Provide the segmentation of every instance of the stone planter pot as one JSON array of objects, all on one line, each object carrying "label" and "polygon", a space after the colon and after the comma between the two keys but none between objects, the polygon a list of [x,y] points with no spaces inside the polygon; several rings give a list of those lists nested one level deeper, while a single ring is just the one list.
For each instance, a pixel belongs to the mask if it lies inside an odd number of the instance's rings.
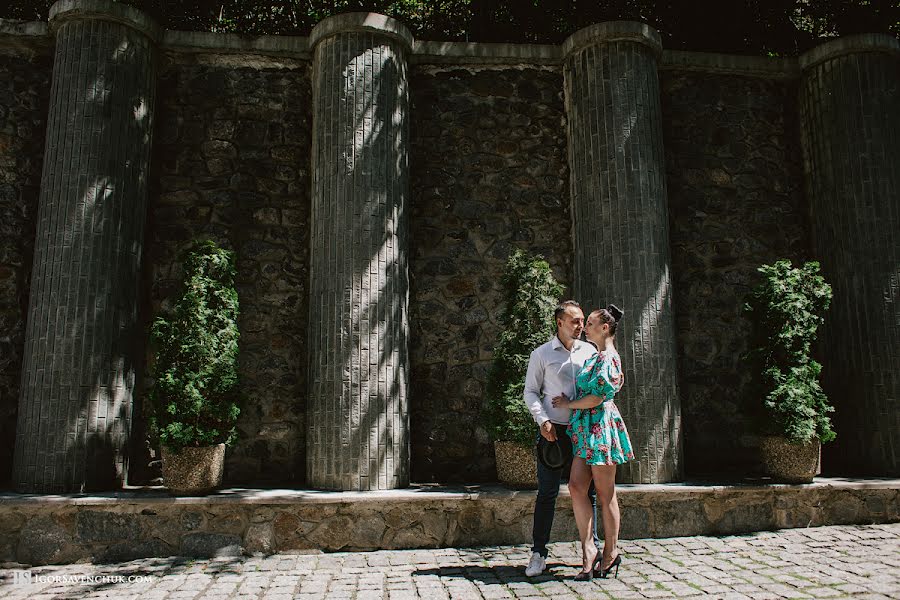
[{"label": "stone planter pot", "polygon": [[818,439],[806,444],[795,444],[780,436],[766,436],[761,440],[760,449],[764,471],[775,480],[787,483],[811,483],[815,475],[820,473],[821,444]]},{"label": "stone planter pot", "polygon": [[532,488],[537,488],[537,470],[534,446],[524,446],[518,443],[499,441],[494,441],[496,467],[499,481],[504,484],[511,487]]},{"label": "stone planter pot", "polygon": [[189,496],[204,495],[221,485],[222,481],[225,450],[225,443],[203,447],[187,447],[175,452],[163,446],[161,451],[163,482],[173,495],[185,495]]}]

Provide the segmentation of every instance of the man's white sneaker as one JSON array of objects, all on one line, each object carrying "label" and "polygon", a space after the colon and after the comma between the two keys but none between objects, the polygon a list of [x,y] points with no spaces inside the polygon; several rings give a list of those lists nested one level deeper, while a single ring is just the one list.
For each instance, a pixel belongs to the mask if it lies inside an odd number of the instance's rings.
[{"label": "man's white sneaker", "polygon": [[525,571],[526,576],[533,577],[540,575],[546,569],[546,560],[538,552],[534,552],[531,557]]}]

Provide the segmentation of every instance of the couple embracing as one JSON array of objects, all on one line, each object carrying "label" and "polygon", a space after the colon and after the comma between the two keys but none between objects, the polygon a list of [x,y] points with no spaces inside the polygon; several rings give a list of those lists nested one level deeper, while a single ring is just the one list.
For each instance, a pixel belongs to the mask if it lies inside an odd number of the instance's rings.
[{"label": "couple embracing", "polygon": [[[524,400],[540,429],[539,450],[555,445],[571,449],[571,467],[568,471],[568,485],[582,548],[582,570],[574,579],[582,581],[607,576],[614,568],[616,576],[622,559],[616,548],[620,519],[615,489],[616,466],[634,458],[627,430],[613,399],[623,385],[624,377],[620,358],[615,346],[615,333],[624,313],[614,305],[591,312],[586,319],[578,303],[570,300],[561,303],[555,310],[557,335],[533,351],[530,357],[525,383]],[[559,469],[538,460],[538,491],[534,513],[532,556],[526,569],[526,576],[537,576],[546,569],[547,549],[560,485],[568,464]],[[604,539],[602,550],[597,535],[596,514],[598,505],[601,510]],[[583,331],[588,342],[580,340]]]}]

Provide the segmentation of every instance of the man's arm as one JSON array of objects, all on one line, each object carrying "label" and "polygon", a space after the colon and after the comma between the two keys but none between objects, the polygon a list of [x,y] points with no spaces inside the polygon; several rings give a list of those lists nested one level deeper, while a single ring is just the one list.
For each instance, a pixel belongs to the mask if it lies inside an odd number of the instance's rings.
[{"label": "man's arm", "polygon": [[570,400],[564,393],[552,399],[553,406],[572,409],[589,409],[600,405],[605,400],[601,397],[596,395],[590,394],[583,397],[578,400]]},{"label": "man's arm", "polygon": [[530,356],[525,380],[524,393],[524,400],[534,420],[540,427],[541,435],[550,441],[556,441],[555,429],[542,405],[542,394],[544,370],[544,366],[537,350],[533,350]]}]

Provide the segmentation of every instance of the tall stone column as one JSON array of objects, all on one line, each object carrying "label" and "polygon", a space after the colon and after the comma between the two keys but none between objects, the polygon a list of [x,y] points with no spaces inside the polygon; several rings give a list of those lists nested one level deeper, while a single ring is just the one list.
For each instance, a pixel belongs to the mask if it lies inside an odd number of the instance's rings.
[{"label": "tall stone column", "polygon": [[138,319],[139,285],[147,196],[147,185],[155,83],[157,26],[137,10],[105,0],[60,0],[50,9],[50,23],[56,42],[28,314],[22,384],[17,425],[13,476],[17,491],[47,493],[111,489],[125,482],[136,365],[141,363],[143,334]]},{"label": "tall stone column", "polygon": [[838,39],[822,45],[801,57],[802,76],[799,94],[802,143],[807,194],[810,205],[814,256],[821,262],[823,275],[833,287],[833,302],[822,331],[821,342],[824,390],[837,408],[832,416],[838,439],[825,447],[824,466],[845,473],[900,476],[900,265],[900,67],[900,43],[891,36],[870,34]]},{"label": "tall stone column", "polygon": [[330,17],[316,26],[309,39],[313,53],[313,164],[308,355],[309,371],[307,466],[308,483],[314,487],[339,490],[372,490],[405,487],[409,481],[409,447],[407,394],[409,374],[408,337],[408,114],[407,59],[413,38],[402,24],[380,14],[352,13]]},{"label": "tall stone column", "polygon": [[588,310],[614,303],[626,312],[616,340],[625,368],[625,386],[616,399],[634,443],[636,459],[619,468],[618,479],[623,482],[648,483],[675,481],[682,477],[682,452],[680,403],[676,383],[676,353],[666,190],[657,63],[662,48],[658,33],[650,27],[634,22],[608,22],[587,27],[570,36],[563,45],[575,262],[575,296]]}]

